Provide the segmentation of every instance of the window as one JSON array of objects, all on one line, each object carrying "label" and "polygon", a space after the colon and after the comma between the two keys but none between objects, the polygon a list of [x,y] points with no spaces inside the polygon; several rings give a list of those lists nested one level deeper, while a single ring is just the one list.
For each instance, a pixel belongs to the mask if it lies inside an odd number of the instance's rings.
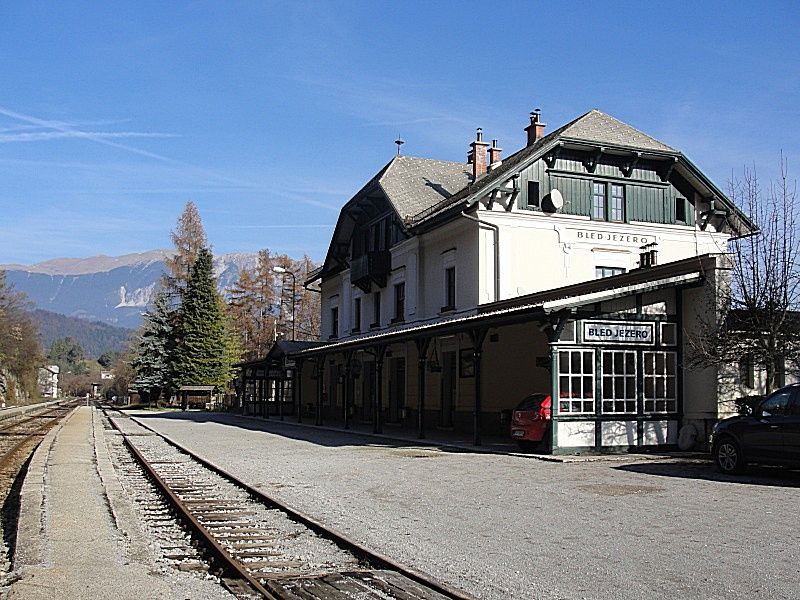
[{"label": "window", "polygon": [[361,298],[354,298],[353,315],[353,332],[360,332],[361,328]]},{"label": "window", "polygon": [[792,398],[790,402],[788,413],[790,415],[796,416],[800,416],[800,394],[795,393]]},{"label": "window", "polygon": [[602,365],[601,369],[602,391],[602,413],[636,413],[637,409],[636,394],[636,351],[603,351],[601,357]]},{"label": "window", "polygon": [[592,201],[591,218],[597,220],[604,220],[620,222],[625,222],[625,193],[624,186],[620,184],[610,184],[610,196],[609,193],[609,185],[602,182],[593,182],[592,187]]},{"label": "window", "polygon": [[676,222],[686,223],[686,199],[679,197],[675,201],[675,218]]},{"label": "window", "polygon": [[611,184],[611,194],[608,220],[621,222],[624,221],[624,189],[623,185]]},{"label": "window", "polygon": [[592,209],[592,219],[604,220],[606,217],[606,184],[595,182],[593,184]]},{"label": "window", "polygon": [[595,268],[595,279],[598,279],[612,276],[622,274],[626,272],[626,268],[616,267],[609,267],[599,266]]},{"label": "window", "polygon": [[381,323],[381,295],[379,291],[376,291],[373,295],[373,308],[374,320],[370,327],[379,327]]},{"label": "window", "polygon": [[771,416],[781,416],[787,414],[790,397],[793,391],[791,390],[780,391],[767,398],[759,407],[756,416],[768,417]]},{"label": "window", "polygon": [[540,195],[539,182],[537,181],[528,181],[527,186],[527,207],[530,209],[539,209],[541,205],[540,204]]},{"label": "window", "polygon": [[644,412],[653,413],[672,413],[677,412],[677,401],[676,370],[677,354],[673,352],[667,352],[645,351],[643,354]]},{"label": "window", "polygon": [[579,414],[594,413],[594,350],[560,350],[559,355],[559,412],[566,414]]},{"label": "window", "polygon": [[775,379],[777,387],[782,387],[786,385],[786,374],[785,361],[782,357],[778,357],[775,362]]},{"label": "window", "polygon": [[395,308],[395,314],[393,322],[399,322],[405,320],[405,283],[401,282],[394,286]]},{"label": "window", "polygon": [[331,333],[330,337],[334,338],[338,337],[339,327],[339,314],[338,307],[331,307]]},{"label": "window", "polygon": [[456,270],[454,266],[445,269],[445,304],[442,308],[442,310],[453,310],[456,306]]},{"label": "window", "polygon": [[754,367],[751,357],[745,356],[740,359],[739,364],[739,377],[741,385],[750,388],[755,387]]},{"label": "window", "polygon": [[661,344],[668,346],[673,346],[677,344],[677,325],[674,323],[661,323]]}]

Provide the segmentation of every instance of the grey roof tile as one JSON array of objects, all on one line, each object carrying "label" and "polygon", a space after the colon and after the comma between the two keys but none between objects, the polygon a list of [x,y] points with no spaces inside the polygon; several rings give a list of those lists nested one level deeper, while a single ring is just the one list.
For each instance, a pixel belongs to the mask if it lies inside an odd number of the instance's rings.
[{"label": "grey roof tile", "polygon": [[639,149],[675,153],[676,150],[617,119],[596,109],[593,109],[575,121],[561,132],[561,137],[598,143],[603,143]]},{"label": "grey roof tile", "polygon": [[471,175],[471,168],[468,164],[406,156],[400,156],[393,159],[380,177],[378,182],[400,217],[412,216],[447,199],[470,183]]}]

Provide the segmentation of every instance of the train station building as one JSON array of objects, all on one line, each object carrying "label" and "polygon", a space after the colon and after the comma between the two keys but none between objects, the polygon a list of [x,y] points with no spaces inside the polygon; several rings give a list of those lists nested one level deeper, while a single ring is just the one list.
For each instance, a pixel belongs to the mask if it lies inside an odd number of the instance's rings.
[{"label": "train station building", "polygon": [[[718,370],[685,368],[689,337],[717,319],[718,286],[727,284],[730,265],[725,253],[730,239],[755,233],[755,225],[681,152],[596,109],[547,134],[538,112],[531,114],[525,147],[504,159],[497,140],[486,141],[479,129],[463,163],[403,156],[399,153],[342,207],[323,266],[305,283],[321,287],[322,332],[320,342],[294,348],[280,355],[282,390],[292,390],[292,411],[319,424],[369,422],[376,433],[393,424],[414,426],[422,438],[434,428],[469,432],[476,445],[487,435],[508,435],[509,412],[530,393],[547,393],[553,398],[549,447],[554,453],[674,447],[681,435],[703,441],[713,422],[734,410],[720,390]],[[246,365],[245,394],[252,412],[270,412],[269,402],[253,374],[268,367],[257,362]],[[278,368],[268,389],[277,390]]]}]

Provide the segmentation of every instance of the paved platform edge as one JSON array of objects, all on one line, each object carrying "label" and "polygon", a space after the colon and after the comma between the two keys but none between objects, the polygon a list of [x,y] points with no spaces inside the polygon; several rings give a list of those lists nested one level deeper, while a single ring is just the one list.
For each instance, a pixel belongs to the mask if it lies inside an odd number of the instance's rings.
[{"label": "paved platform edge", "polygon": [[105,495],[107,504],[116,529],[125,544],[125,554],[126,562],[146,562],[152,558],[142,535],[138,534],[140,530],[137,517],[113,466],[111,458],[105,439],[105,434],[119,435],[115,432],[108,432],[104,429],[98,408],[92,408],[92,433],[97,470]]}]

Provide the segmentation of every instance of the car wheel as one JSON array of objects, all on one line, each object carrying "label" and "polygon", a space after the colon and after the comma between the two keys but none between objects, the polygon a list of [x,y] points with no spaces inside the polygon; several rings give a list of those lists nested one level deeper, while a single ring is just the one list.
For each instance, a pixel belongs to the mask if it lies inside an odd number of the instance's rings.
[{"label": "car wheel", "polygon": [[715,445],[714,454],[715,463],[720,471],[726,474],[740,473],[745,466],[745,462],[738,444],[731,437],[725,437]]}]

